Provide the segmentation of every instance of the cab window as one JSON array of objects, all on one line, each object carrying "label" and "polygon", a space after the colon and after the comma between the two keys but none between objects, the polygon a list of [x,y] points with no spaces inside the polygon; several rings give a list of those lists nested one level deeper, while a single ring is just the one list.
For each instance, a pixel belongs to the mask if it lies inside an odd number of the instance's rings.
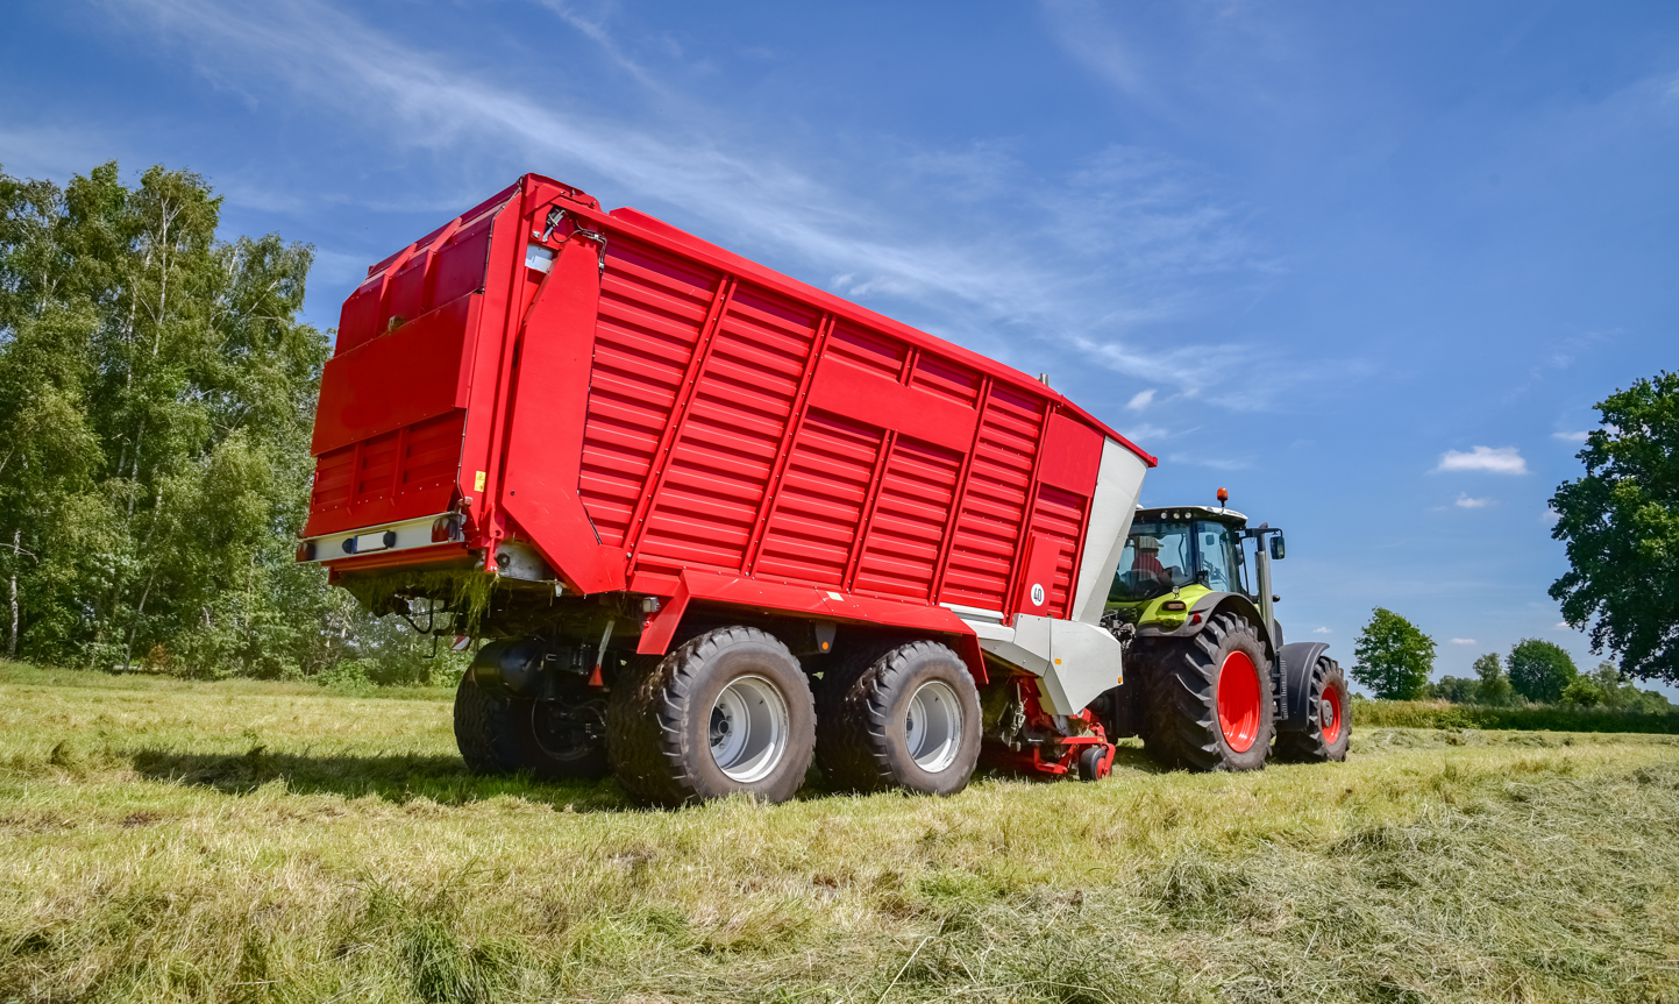
[{"label": "cab window", "polygon": [[1243,568],[1239,560],[1239,543],[1232,528],[1220,523],[1211,521],[1196,521],[1195,526],[1199,564],[1197,578],[1212,590],[1219,591],[1247,593]]},{"label": "cab window", "polygon": [[1194,582],[1193,545],[1191,527],[1186,523],[1135,522],[1124,546],[1109,600],[1121,603],[1147,600]]}]

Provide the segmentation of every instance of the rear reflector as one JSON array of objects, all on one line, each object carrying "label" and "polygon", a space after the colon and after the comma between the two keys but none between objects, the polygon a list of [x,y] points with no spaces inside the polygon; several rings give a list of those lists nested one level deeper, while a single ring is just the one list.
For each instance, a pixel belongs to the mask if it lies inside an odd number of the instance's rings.
[{"label": "rear reflector", "polygon": [[462,540],[461,521],[459,515],[449,515],[439,518],[432,523],[431,532],[431,541],[435,543]]}]

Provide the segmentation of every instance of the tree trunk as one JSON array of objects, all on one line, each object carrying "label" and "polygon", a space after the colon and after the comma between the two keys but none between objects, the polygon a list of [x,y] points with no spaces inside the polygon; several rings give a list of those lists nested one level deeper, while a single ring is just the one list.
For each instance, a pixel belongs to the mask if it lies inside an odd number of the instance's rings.
[{"label": "tree trunk", "polygon": [[18,640],[20,628],[20,602],[18,586],[17,567],[21,553],[21,529],[14,529],[12,541],[13,560],[11,564],[9,585],[10,629],[8,637],[7,652],[8,659],[16,659],[18,648]]}]

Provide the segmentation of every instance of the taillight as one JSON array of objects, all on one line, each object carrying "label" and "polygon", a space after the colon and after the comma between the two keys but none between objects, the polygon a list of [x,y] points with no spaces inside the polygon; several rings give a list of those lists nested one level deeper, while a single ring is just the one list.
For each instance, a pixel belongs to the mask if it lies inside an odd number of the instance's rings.
[{"label": "taillight", "polygon": [[298,544],[295,551],[295,561],[302,563],[309,562],[314,559],[315,549],[315,545],[313,541],[304,540]]},{"label": "taillight", "polygon": [[431,541],[435,543],[455,541],[459,541],[463,539],[460,515],[453,514],[438,518],[433,522],[431,532]]}]

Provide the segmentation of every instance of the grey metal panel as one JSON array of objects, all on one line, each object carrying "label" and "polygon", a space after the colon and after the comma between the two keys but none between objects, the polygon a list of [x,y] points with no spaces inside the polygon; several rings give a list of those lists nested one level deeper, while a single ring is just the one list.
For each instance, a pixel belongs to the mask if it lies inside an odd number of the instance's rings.
[{"label": "grey metal panel", "polygon": [[1113,440],[1105,440],[1084,543],[1082,547],[1075,593],[1071,614],[1075,621],[1096,625],[1100,620],[1134,514],[1147,466],[1135,453]]}]

